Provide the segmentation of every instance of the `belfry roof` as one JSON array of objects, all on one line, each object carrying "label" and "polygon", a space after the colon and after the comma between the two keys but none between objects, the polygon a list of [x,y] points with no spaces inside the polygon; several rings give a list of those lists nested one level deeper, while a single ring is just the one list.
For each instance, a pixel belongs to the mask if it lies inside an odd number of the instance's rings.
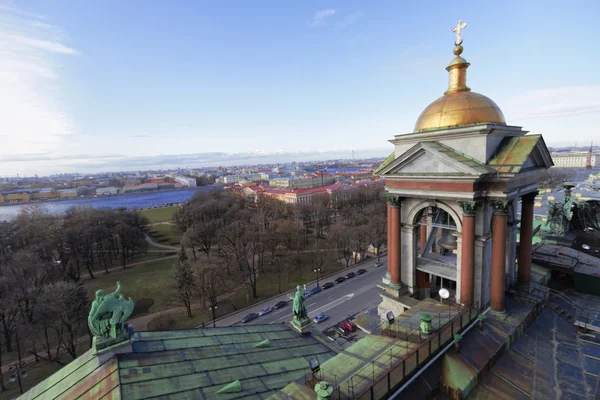
[{"label": "belfry roof", "polygon": [[[317,356],[321,363],[335,355],[326,345],[311,337],[302,337],[285,325],[273,324],[200,329],[142,332],[133,334],[131,345],[124,351],[107,354],[93,355],[91,350],[24,394],[21,398],[34,399],[58,398],[63,399],[95,398],[144,399],[219,399],[266,398],[296,380],[304,377],[310,369],[308,360]],[[234,390],[222,390],[228,386]]]}]

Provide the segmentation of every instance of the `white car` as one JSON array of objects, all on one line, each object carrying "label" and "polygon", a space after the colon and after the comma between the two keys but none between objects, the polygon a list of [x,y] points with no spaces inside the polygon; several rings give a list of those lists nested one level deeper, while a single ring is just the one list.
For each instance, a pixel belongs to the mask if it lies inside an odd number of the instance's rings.
[{"label": "white car", "polygon": [[267,314],[273,311],[273,308],[271,307],[266,307],[261,310],[260,309],[259,315],[262,316]]}]

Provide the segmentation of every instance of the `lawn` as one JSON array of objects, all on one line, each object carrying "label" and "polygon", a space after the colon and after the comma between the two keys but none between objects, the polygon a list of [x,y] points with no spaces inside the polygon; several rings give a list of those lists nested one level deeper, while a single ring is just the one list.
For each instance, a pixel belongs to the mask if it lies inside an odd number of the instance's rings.
[{"label": "lawn", "polygon": [[101,276],[95,279],[85,279],[84,284],[91,298],[98,289],[103,289],[105,293],[109,293],[115,290],[117,281],[121,282],[122,293],[127,297],[131,297],[134,301],[149,298],[155,301],[149,311],[154,312],[174,307],[179,305],[175,300],[173,286],[173,282],[171,278],[172,271],[172,267],[176,259],[166,259],[139,265],[125,269],[120,269]]},{"label": "lawn", "polygon": [[[251,288],[243,289],[219,304],[217,308],[217,318],[224,316],[235,311],[256,303],[270,298],[294,288],[299,284],[307,283],[316,279],[316,275],[312,270],[312,258],[310,253],[302,253],[302,263],[301,274],[298,269],[294,269],[284,276],[281,285],[281,293],[279,290],[279,282],[275,275],[266,273],[258,277],[257,288],[258,297],[253,299]],[[184,329],[196,327],[203,323],[210,324],[212,318],[209,310],[193,309],[193,318],[188,318],[186,312],[165,315],[159,316],[149,323],[148,328],[151,330],[174,329]],[[337,251],[331,251],[329,255],[329,260],[322,268],[320,276],[334,273],[343,269],[346,266],[336,262],[337,258]]]},{"label": "lawn", "polygon": [[142,210],[138,212],[147,218],[150,224],[156,223],[167,222],[172,221],[175,213],[179,210],[179,206],[172,206],[166,207],[152,209]]},{"label": "lawn", "polygon": [[154,225],[150,226],[150,230],[149,235],[152,239],[154,241],[160,244],[167,245],[176,246],[180,244],[183,234],[178,230],[177,226],[169,224],[161,224],[159,225]]}]

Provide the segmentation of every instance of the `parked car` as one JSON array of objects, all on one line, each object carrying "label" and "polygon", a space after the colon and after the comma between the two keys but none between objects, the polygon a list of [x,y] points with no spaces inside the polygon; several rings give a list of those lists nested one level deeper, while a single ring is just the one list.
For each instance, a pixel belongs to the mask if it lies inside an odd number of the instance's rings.
[{"label": "parked car", "polygon": [[347,278],[345,279],[350,279],[356,276],[357,275],[353,272],[348,272],[350,273],[347,273],[345,277]]},{"label": "parked car", "polygon": [[310,297],[311,296],[311,292],[309,291],[305,291],[304,294],[305,299]]},{"label": "parked car", "polygon": [[344,282],[346,279],[346,278],[342,276],[343,277],[339,277],[333,281],[337,284]]},{"label": "parked car", "polygon": [[316,287],[310,290],[311,295],[313,295],[320,292],[321,291],[321,287],[317,286]]},{"label": "parked car", "polygon": [[357,328],[356,324],[348,320],[343,320],[345,321],[340,322],[340,326],[344,327],[347,330],[351,332],[355,332]]},{"label": "parked car", "polygon": [[259,317],[259,315],[255,313],[250,313],[248,314],[242,318],[241,322],[244,323],[250,322],[251,321]]},{"label": "parked car", "polygon": [[367,270],[363,269],[359,269],[356,273],[356,275],[361,275],[367,272]]},{"label": "parked car", "polygon": [[273,308],[276,310],[280,309],[286,306],[287,306],[288,302],[286,301],[280,301],[274,305]]},{"label": "parked car", "polygon": [[383,262],[379,262],[381,261],[375,263],[375,267],[379,267],[383,265]]},{"label": "parked car", "polygon": [[273,308],[271,307],[266,307],[261,310],[260,309],[259,316],[261,316],[267,314],[273,311]]},{"label": "parked car", "polygon": [[334,286],[334,284],[332,282],[328,282],[322,285],[324,286],[320,287],[324,290],[328,289]]},{"label": "parked car", "polygon": [[344,336],[348,335],[350,333],[347,329],[340,325],[334,328],[334,331],[338,333],[339,335]]},{"label": "parked car", "polygon": [[327,318],[328,320],[328,316],[324,314],[319,314],[313,318],[313,321],[318,324],[319,323],[325,321]]}]

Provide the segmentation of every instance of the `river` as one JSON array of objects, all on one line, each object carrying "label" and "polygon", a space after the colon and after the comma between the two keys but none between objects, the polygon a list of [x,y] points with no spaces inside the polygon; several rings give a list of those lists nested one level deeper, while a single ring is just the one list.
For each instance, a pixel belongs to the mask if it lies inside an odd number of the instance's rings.
[{"label": "river", "polygon": [[41,202],[13,205],[8,205],[0,206],[0,221],[7,221],[16,217],[21,209],[35,204],[44,208],[54,214],[61,214],[71,207],[76,206],[90,207],[99,209],[104,208],[114,209],[122,207],[129,209],[134,209],[145,208],[164,205],[170,203],[183,203],[190,199],[193,195],[199,191],[205,191],[222,189],[220,186],[208,186],[192,189],[185,189],[169,191],[146,193],[136,193],[106,197],[92,197],[71,199],[46,202]]}]

